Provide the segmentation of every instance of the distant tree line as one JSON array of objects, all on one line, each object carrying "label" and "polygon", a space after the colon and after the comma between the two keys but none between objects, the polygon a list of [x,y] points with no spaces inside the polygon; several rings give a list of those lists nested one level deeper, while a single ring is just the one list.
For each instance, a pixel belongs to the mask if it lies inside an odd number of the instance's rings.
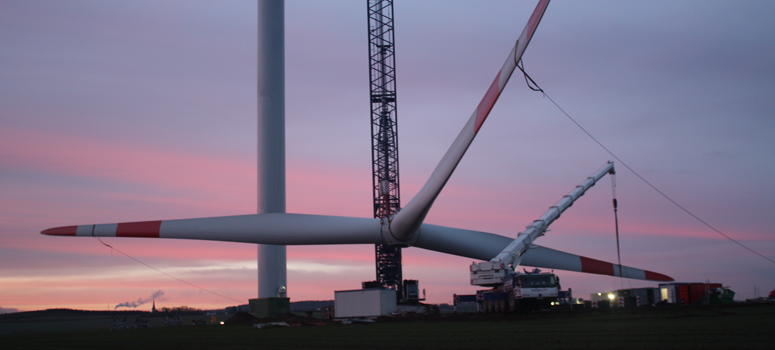
[{"label": "distant tree line", "polygon": [[203,310],[202,309],[186,306],[180,306],[176,307],[171,307],[173,308],[163,307],[159,311],[166,313],[170,313],[178,311],[185,312],[200,312]]}]

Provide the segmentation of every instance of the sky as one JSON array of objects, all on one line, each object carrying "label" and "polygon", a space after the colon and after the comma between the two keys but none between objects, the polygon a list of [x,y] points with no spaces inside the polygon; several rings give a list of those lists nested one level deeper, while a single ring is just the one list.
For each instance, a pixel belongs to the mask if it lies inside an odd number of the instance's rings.
[{"label": "sky", "polygon": [[[0,313],[51,308],[149,310],[154,299],[158,307],[190,306],[206,309],[237,305],[257,296],[256,248],[253,244],[136,238],[106,238],[102,241],[156,269],[149,268],[89,238],[44,236],[38,232],[55,226],[251,214],[256,212],[256,5],[254,1],[0,1]],[[775,172],[775,21],[775,3],[767,1],[555,1],[551,2],[523,58],[526,70],[554,101],[632,169],[689,211],[724,233],[769,258],[775,260],[774,214]],[[286,135],[287,213],[372,217],[366,1],[309,2],[288,0],[286,4]],[[534,9],[536,1],[395,1],[395,13],[401,202],[407,203],[420,188],[481,99]],[[539,92],[530,91],[517,71],[428,216],[425,222],[514,236],[612,157]],[[734,244],[686,214],[617,162],[616,188],[622,264],[666,274],[681,282],[716,282],[732,288],[740,300],[766,294],[775,287],[775,264]],[[374,246],[288,246],[288,296],[293,300],[333,300],[335,290],[351,290],[374,278]],[[611,180],[606,177],[562,215],[536,244],[610,262],[617,259]],[[404,250],[403,278],[419,280],[429,303],[452,303],[452,295],[473,293],[467,270],[472,260],[410,247]],[[559,271],[563,289],[572,288],[576,297],[619,288],[656,287],[658,283]]]}]

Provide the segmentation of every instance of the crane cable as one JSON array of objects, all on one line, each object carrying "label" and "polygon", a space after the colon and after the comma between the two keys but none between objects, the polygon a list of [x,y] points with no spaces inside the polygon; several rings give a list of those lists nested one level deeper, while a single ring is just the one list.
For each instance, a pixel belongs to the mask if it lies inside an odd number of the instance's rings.
[{"label": "crane cable", "polygon": [[613,199],[612,201],[613,205],[613,209],[615,221],[615,229],[616,239],[617,255],[620,277],[624,277],[622,273],[622,268],[620,250],[619,232],[618,215],[618,204],[616,196],[616,187],[615,174],[610,174],[612,182],[612,187]]},{"label": "crane cable", "polygon": [[112,246],[103,242],[98,236],[94,236],[101,244],[111,249],[111,254],[113,250],[143,265],[171,278],[188,285],[201,290],[236,302],[241,303],[242,301],[220,294],[198,286],[164,272],[142,261],[135,258]]},{"label": "crane cable", "polygon": [[[619,277],[628,279],[627,280],[631,289],[632,285],[629,275],[628,270],[623,268],[621,261],[620,248],[619,232],[618,211],[618,203],[616,193],[616,177],[615,173],[610,175],[612,182],[612,199],[615,222],[615,230],[617,250],[617,255],[619,271]],[[621,280],[621,285],[624,289],[624,280]]]},{"label": "crane cable", "polygon": [[596,143],[643,182],[681,210],[695,219],[713,231],[745,249],[765,259],[770,262],[775,264],[775,260],[772,259],[754,250],[725,234],[690,211],[681,205],[648,181],[618,157],[593,136],[575,120],[563,109],[542,89],[538,85],[525,71],[519,63],[523,63],[521,58],[516,67],[524,74],[527,83],[528,79],[535,87],[534,89],[528,82],[528,86],[531,90],[540,92],[548,99],[567,117]]}]

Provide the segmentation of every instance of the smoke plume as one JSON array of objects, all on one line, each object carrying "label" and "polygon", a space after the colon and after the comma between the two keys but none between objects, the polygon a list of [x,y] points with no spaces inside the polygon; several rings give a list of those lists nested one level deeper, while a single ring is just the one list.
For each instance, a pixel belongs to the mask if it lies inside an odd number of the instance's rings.
[{"label": "smoke plume", "polygon": [[159,298],[165,294],[162,290],[159,290],[155,292],[149,297],[145,298],[140,298],[136,301],[126,302],[116,305],[114,309],[116,309],[120,307],[127,307],[136,308],[139,306],[147,303],[150,302],[156,298]]}]

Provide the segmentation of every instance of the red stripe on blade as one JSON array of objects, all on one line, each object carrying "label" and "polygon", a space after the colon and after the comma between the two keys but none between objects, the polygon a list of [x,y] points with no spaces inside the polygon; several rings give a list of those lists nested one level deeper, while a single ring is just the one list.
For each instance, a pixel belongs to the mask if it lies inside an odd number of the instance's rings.
[{"label": "red stripe on blade", "polygon": [[539,3],[530,18],[528,22],[528,32],[527,37],[529,41],[533,34],[548,5],[549,0],[539,2]]},{"label": "red stripe on blade", "polygon": [[148,221],[144,222],[140,222],[120,223],[117,225],[116,234],[117,237],[145,237],[158,238],[161,224],[161,221]]},{"label": "red stripe on blade", "polygon": [[76,236],[77,228],[79,226],[67,226],[63,227],[59,227],[47,229],[41,232],[43,234],[48,235],[71,236]]},{"label": "red stripe on blade", "polygon": [[581,261],[582,268],[582,272],[614,276],[614,265],[610,263],[602,261],[584,257],[580,257]]},{"label": "red stripe on blade", "polygon": [[649,271],[645,271],[645,277],[647,280],[664,281],[674,281],[674,279],[668,276],[661,274]]},{"label": "red stripe on blade", "polygon": [[500,94],[499,87],[500,75],[501,73],[499,72],[492,84],[476,109],[475,130],[477,134],[481,126],[488,115],[493,106],[497,100]]}]

